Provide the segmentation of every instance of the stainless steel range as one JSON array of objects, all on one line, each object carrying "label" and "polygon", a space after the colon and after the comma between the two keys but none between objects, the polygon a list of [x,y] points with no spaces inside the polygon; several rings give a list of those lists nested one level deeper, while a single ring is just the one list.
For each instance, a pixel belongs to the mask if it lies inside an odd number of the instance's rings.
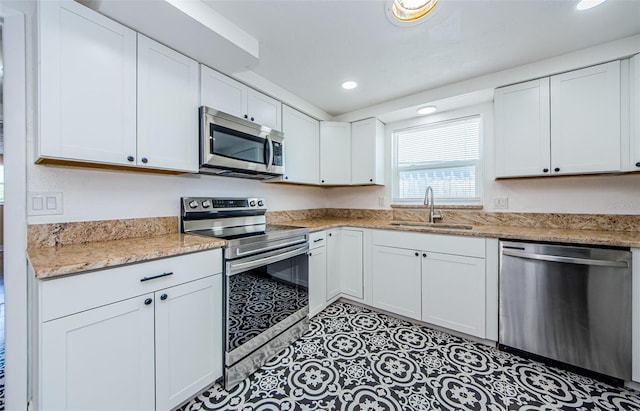
[{"label": "stainless steel range", "polygon": [[228,243],[224,250],[224,294],[225,334],[224,383],[227,391],[255,371],[274,355],[300,337],[309,328],[308,311],[308,229],[278,225],[266,224],[266,206],[263,198],[216,198],[188,197],[181,199],[181,227],[183,232],[227,239]]}]

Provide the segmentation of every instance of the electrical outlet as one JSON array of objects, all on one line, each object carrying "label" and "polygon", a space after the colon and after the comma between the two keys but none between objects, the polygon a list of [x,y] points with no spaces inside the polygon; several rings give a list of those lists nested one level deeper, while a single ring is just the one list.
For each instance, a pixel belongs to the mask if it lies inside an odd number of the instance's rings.
[{"label": "electrical outlet", "polygon": [[508,209],[508,197],[500,197],[498,198],[494,198],[493,201],[493,208],[496,209]]},{"label": "electrical outlet", "polygon": [[28,215],[48,215],[63,214],[62,192],[28,192]]}]

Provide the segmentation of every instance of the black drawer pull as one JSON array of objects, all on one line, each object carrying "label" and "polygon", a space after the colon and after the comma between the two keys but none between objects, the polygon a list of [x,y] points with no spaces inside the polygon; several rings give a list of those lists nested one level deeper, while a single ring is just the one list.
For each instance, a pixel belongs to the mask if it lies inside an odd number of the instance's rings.
[{"label": "black drawer pull", "polygon": [[315,239],[314,242],[315,243],[325,240],[322,238],[317,238],[319,239]]},{"label": "black drawer pull", "polygon": [[416,257],[420,255],[418,254],[420,253],[416,252],[414,253]]},{"label": "black drawer pull", "polygon": [[636,162],[635,165],[636,167],[640,167],[640,162]]},{"label": "black drawer pull", "polygon": [[545,173],[546,173],[550,170],[548,168],[544,168],[543,171]]},{"label": "black drawer pull", "polygon": [[139,281],[143,282],[160,278],[168,276],[173,275],[173,272],[167,272],[153,276],[148,277],[144,277]]},{"label": "black drawer pull", "polygon": [[144,300],[144,304],[146,305],[150,305],[151,304],[153,300],[151,298],[147,298]]},{"label": "black drawer pull", "polygon": [[559,172],[560,170],[561,169],[557,167],[553,170],[556,172]]},{"label": "black drawer pull", "polygon": [[169,297],[168,296],[166,293],[163,293],[160,297],[160,299],[164,301],[165,300]]}]

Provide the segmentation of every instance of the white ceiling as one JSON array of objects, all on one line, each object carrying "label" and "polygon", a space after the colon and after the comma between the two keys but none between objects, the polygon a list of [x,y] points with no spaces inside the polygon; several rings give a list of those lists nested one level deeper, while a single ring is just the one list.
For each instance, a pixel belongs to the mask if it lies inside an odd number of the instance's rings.
[{"label": "white ceiling", "polygon": [[[204,0],[209,6],[258,40],[260,44],[259,61],[252,71],[332,115],[339,115],[422,91],[544,59],[640,33],[640,0],[611,0],[589,11],[578,12],[575,8],[576,0],[440,0],[435,13],[424,23],[411,27],[397,27],[388,21],[385,14],[386,0]],[[341,89],[340,84],[346,80],[356,80],[360,86],[351,92]]]}]

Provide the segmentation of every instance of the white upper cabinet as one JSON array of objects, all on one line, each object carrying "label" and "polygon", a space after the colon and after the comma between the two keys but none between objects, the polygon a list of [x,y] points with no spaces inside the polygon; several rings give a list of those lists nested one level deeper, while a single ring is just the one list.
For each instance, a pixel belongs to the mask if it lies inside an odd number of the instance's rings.
[{"label": "white upper cabinet", "polygon": [[355,185],[364,185],[371,184],[384,185],[384,124],[375,118],[371,118],[355,122],[351,124],[351,183]]},{"label": "white upper cabinet", "polygon": [[256,123],[280,131],[282,130],[282,104],[277,100],[258,92],[239,82],[206,66],[201,65],[201,104],[212,108]]},{"label": "white upper cabinet", "polygon": [[622,148],[621,129],[621,69],[620,60],[495,90],[495,100],[496,177],[514,177],[544,175],[581,174],[621,171],[622,167],[621,156],[626,156],[627,150]]},{"label": "white upper cabinet", "polygon": [[351,123],[340,122],[320,121],[320,183],[330,185],[349,185],[351,182]]},{"label": "white upper cabinet", "polygon": [[138,35],[138,82],[137,143],[138,165],[156,168],[198,172],[198,62],[183,55],[142,35]]},{"label": "white upper cabinet", "polygon": [[501,88],[495,90],[495,134],[496,156],[496,177],[517,176],[528,176],[548,174],[550,170],[550,151],[551,147],[549,119],[550,113],[549,86],[549,77]]},{"label": "white upper cabinet", "polygon": [[630,72],[631,107],[630,114],[631,126],[630,135],[631,139],[630,162],[630,169],[636,171],[640,171],[640,54],[637,54],[631,59]]},{"label": "white upper cabinet", "polygon": [[136,158],[136,33],[129,29],[74,1],[38,1],[40,22],[39,41],[40,48],[39,85],[40,112],[38,157],[112,164],[131,164],[127,157]]},{"label": "white upper cabinet", "polygon": [[620,62],[614,61],[609,63],[570,72],[551,77],[551,131],[552,141],[551,162],[552,172],[558,174],[566,174],[619,171],[621,167],[621,149]]},{"label": "white upper cabinet", "polygon": [[319,177],[320,173],[319,168],[320,126],[318,121],[304,114],[285,105],[283,109],[283,130],[285,137],[285,142],[284,146],[285,154],[285,172],[284,181],[296,183],[313,184],[319,183]]}]

